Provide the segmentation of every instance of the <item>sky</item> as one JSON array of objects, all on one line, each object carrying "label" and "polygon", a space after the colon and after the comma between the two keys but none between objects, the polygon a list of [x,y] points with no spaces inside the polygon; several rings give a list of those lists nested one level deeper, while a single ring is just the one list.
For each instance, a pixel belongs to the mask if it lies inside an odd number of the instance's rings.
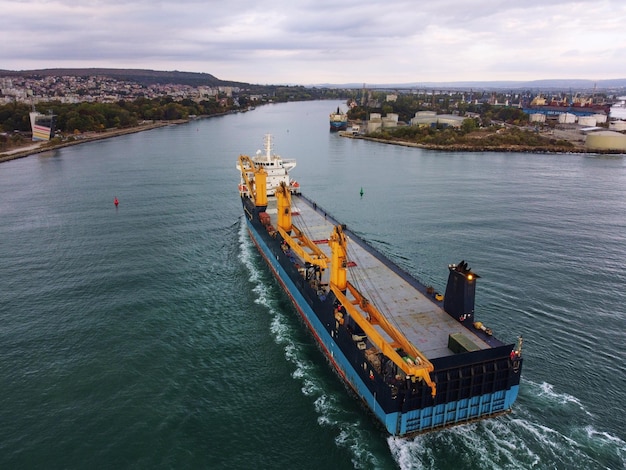
[{"label": "sky", "polygon": [[562,79],[597,79],[626,78],[626,0],[370,0],[159,0],[0,0],[0,69],[23,70],[46,68],[126,68],[209,73],[220,79],[258,84],[392,84],[432,82]]}]

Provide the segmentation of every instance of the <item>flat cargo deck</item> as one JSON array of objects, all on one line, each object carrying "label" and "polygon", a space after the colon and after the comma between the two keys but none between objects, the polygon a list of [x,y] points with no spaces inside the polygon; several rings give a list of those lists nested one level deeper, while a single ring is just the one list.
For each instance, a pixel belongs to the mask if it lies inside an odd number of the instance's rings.
[{"label": "flat cargo deck", "polygon": [[[384,262],[356,240],[348,235],[348,253],[349,261],[347,275],[349,282],[356,286],[363,295],[371,301],[400,332],[430,360],[441,357],[450,356],[455,353],[449,348],[449,335],[464,337],[479,349],[488,349],[492,346],[466,328],[443,310],[442,303],[436,301],[417,288],[390,266],[390,262]],[[331,253],[327,241],[337,222],[313,203],[295,194],[292,198],[292,223],[306,234],[330,259]],[[270,198],[267,211],[274,219],[276,212],[275,198]],[[377,328],[386,340],[392,341],[383,330]],[[328,273],[325,273],[322,282],[328,282]]]}]

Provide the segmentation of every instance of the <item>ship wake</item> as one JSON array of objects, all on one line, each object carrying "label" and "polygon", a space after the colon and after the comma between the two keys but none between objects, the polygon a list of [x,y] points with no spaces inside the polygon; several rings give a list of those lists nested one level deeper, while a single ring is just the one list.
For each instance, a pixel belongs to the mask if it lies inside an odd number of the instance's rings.
[{"label": "ship wake", "polygon": [[[240,253],[239,257],[250,274],[249,279],[254,285],[253,291],[257,297],[255,302],[267,309],[271,317],[270,330],[275,342],[283,348],[285,358],[294,368],[292,377],[301,383],[301,393],[310,399],[317,415],[317,423],[320,427],[331,430],[335,435],[334,441],[338,448],[348,451],[354,468],[381,468],[380,459],[371,451],[372,445],[367,433],[363,431],[364,425],[360,407],[347,397],[344,389],[340,383],[327,383],[328,372],[326,362],[321,360],[321,352],[317,350],[313,339],[303,341],[298,335],[301,329],[297,319],[297,313],[290,307],[285,311],[283,295],[277,286],[265,284],[270,278],[261,267],[262,262],[253,244],[248,236],[245,222],[242,218],[241,227],[239,231]],[[310,359],[311,355],[320,357],[319,364]]]},{"label": "ship wake", "polygon": [[[488,469],[583,468],[605,468],[597,462],[614,462],[614,468],[623,468],[626,464],[626,442],[618,437],[595,429],[589,422],[590,415],[577,398],[555,392],[549,384],[535,384],[531,382],[525,384],[518,407],[510,415],[452,428],[435,433],[424,434],[412,439],[389,437],[387,441],[392,454],[400,469],[473,468]],[[571,415],[571,423],[562,429],[554,429],[538,421],[536,416],[542,416],[534,408],[540,405],[544,411]]]}]

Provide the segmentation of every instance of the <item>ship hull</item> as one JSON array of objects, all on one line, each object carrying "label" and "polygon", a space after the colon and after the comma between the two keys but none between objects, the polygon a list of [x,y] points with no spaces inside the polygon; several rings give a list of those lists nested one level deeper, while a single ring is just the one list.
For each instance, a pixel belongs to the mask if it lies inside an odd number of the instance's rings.
[{"label": "ship hull", "polygon": [[335,132],[348,129],[347,128],[347,121],[335,121],[331,120],[330,123],[330,131]]},{"label": "ship hull", "polygon": [[342,112],[337,107],[337,111],[330,114],[329,118],[330,132],[336,132],[346,130],[348,125],[348,115]]},{"label": "ship hull", "polygon": [[586,106],[552,106],[547,105],[543,106],[531,106],[522,110],[527,114],[544,114],[548,116],[556,116],[567,113],[576,115],[577,116],[591,116],[597,114],[607,115],[609,107],[603,106],[594,107]]},{"label": "ship hull", "polygon": [[[254,207],[249,198],[241,198],[248,230],[253,242],[274,276],[291,301],[331,365],[346,384],[366,405],[391,435],[408,436],[498,415],[509,411],[518,394],[521,369],[521,358],[512,361],[513,345],[498,344],[493,348],[471,353],[452,355],[431,359],[435,367],[434,380],[437,384],[437,396],[433,397],[426,383],[391,379],[385,372],[385,366],[367,360],[366,353],[354,339],[354,330],[349,331],[337,322],[334,313],[334,295],[330,292],[321,296],[305,282],[292,258],[281,249],[280,237],[270,233],[258,219],[258,212],[266,210]],[[409,276],[368,245],[365,249],[372,252],[383,264],[405,276]],[[307,204],[325,220],[332,217],[305,198],[300,198],[298,204]],[[363,242],[353,233],[349,232],[353,242]]]}]

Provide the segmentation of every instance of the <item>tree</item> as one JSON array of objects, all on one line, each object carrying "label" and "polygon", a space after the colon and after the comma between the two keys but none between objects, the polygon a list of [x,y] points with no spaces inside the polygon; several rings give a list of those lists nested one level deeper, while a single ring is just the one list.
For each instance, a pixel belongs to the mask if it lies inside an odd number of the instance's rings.
[{"label": "tree", "polygon": [[475,130],[479,127],[478,124],[474,118],[467,118],[463,120],[461,127],[462,131],[466,134],[471,132]]}]

